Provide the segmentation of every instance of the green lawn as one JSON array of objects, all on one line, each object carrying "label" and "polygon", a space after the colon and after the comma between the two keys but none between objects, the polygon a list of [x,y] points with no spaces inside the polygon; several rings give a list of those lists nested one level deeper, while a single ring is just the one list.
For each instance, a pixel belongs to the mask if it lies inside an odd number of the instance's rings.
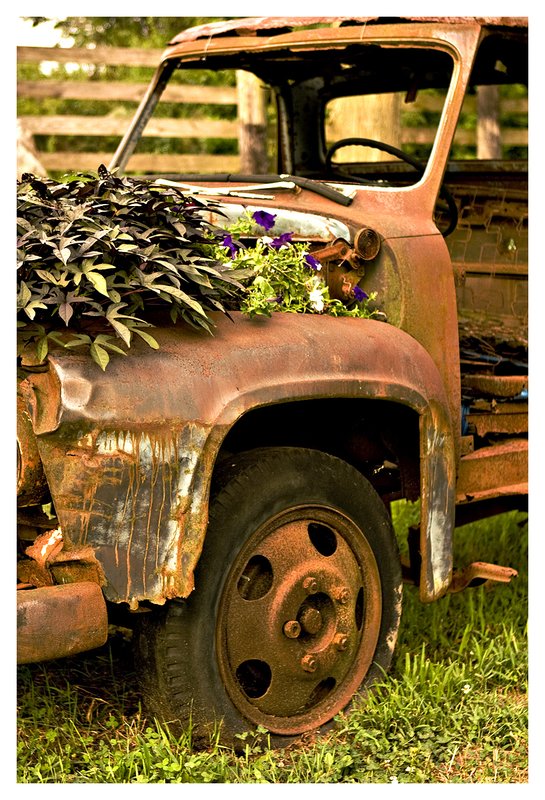
[{"label": "green lawn", "polygon": [[[105,647],[94,653],[46,664],[18,668],[18,760],[17,779],[19,783],[258,783],[524,783],[528,782],[527,635],[527,516],[512,512],[456,531],[455,558],[460,566],[477,559],[516,567],[520,575],[512,584],[477,587],[426,606],[419,602],[415,588],[406,586],[402,624],[393,669],[370,697],[356,701],[349,714],[340,715],[329,732],[305,737],[283,750],[272,750],[252,736],[241,742],[242,752],[235,752],[213,740],[205,751],[193,749],[190,730],[177,738],[146,715],[140,704],[127,640],[118,632]],[[396,508],[396,528],[402,537],[413,512],[407,505]]]}]

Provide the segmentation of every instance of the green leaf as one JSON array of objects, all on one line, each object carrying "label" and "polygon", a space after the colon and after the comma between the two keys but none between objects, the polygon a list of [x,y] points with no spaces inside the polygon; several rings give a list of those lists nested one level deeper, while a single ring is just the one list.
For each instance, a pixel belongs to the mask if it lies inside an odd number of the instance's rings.
[{"label": "green leaf", "polygon": [[132,328],[133,332],[139,335],[148,345],[154,349],[159,349],[159,345],[155,338],[148,333],[137,328]]},{"label": "green leaf", "polygon": [[91,340],[89,336],[85,334],[77,334],[74,339],[71,340],[63,345],[67,348],[76,347],[89,344]]},{"label": "green leaf", "polygon": [[24,281],[21,281],[19,291],[19,300],[21,307],[25,307],[30,300],[32,296],[32,294],[30,290]]},{"label": "green leaf", "polygon": [[47,307],[46,305],[38,301],[32,301],[26,305],[23,309],[28,317],[33,321],[35,317],[35,310],[39,308],[46,309]]},{"label": "green leaf", "polygon": [[101,294],[109,298],[108,288],[105,277],[97,272],[90,271],[86,273],[86,276],[91,282],[97,291]]},{"label": "green leaf", "polygon": [[100,368],[104,371],[109,362],[110,358],[106,350],[101,346],[95,342],[93,342],[90,347],[90,354],[94,361],[98,364]]},{"label": "green leaf", "polygon": [[127,345],[129,348],[131,341],[131,330],[124,324],[120,322],[117,318],[110,316],[106,317],[112,326]]},{"label": "green leaf", "polygon": [[64,271],[58,276],[53,275],[52,273],[46,270],[35,270],[36,274],[40,277],[45,281],[54,284],[55,286],[66,287],[70,282],[67,277],[68,273]]},{"label": "green leaf", "polygon": [[201,315],[206,317],[206,314],[200,303],[192,298],[184,292],[174,287],[161,284],[155,284],[152,288],[157,291],[161,291],[171,295],[181,301]]},{"label": "green leaf", "polygon": [[54,248],[54,252],[57,257],[62,261],[62,263],[66,265],[69,258],[70,258],[71,252],[69,248]]},{"label": "green leaf", "polygon": [[39,362],[43,362],[47,356],[48,350],[48,344],[47,335],[38,340],[36,348],[36,352]]},{"label": "green leaf", "polygon": [[124,350],[112,342],[110,337],[106,335],[100,334],[95,339],[95,343],[101,345],[101,346],[119,354],[125,356],[128,354]]}]

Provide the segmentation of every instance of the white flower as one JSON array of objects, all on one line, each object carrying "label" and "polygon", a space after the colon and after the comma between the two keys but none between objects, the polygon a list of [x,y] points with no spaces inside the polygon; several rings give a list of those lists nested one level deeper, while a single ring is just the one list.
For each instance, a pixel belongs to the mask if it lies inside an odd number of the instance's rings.
[{"label": "white flower", "polygon": [[463,686],[462,691],[464,694],[468,694],[471,690],[471,686],[467,683]]},{"label": "white flower", "polygon": [[322,311],[324,307],[324,303],[322,295],[322,290],[319,288],[315,288],[310,292],[309,297],[310,303],[314,309],[318,312]]},{"label": "white flower", "polygon": [[389,780],[390,780],[390,783],[395,784],[399,783],[398,778],[395,776],[391,776]]}]

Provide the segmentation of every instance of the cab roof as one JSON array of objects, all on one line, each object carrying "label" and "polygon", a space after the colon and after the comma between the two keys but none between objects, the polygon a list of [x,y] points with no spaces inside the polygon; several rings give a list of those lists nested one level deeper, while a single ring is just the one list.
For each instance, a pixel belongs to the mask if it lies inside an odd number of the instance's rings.
[{"label": "cab roof", "polygon": [[528,19],[524,17],[509,17],[505,16],[487,17],[430,16],[426,17],[386,17],[376,16],[356,17],[322,16],[320,17],[247,17],[209,23],[193,27],[182,31],[169,41],[169,46],[192,41],[238,35],[242,36],[255,35],[275,35],[289,32],[293,30],[319,25],[330,27],[342,27],[354,25],[397,24],[421,22],[426,23],[461,24],[476,23],[485,27],[511,27],[524,28],[528,26]]}]

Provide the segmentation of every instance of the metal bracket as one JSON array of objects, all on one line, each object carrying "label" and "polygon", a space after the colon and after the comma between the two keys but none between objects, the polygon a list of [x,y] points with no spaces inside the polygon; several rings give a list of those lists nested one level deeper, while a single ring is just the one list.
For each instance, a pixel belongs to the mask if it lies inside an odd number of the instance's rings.
[{"label": "metal bracket", "polygon": [[468,587],[480,585],[489,581],[505,583],[509,583],[513,577],[517,577],[518,573],[515,569],[508,567],[481,562],[473,562],[462,570],[454,574],[448,590],[451,593],[459,592]]}]

